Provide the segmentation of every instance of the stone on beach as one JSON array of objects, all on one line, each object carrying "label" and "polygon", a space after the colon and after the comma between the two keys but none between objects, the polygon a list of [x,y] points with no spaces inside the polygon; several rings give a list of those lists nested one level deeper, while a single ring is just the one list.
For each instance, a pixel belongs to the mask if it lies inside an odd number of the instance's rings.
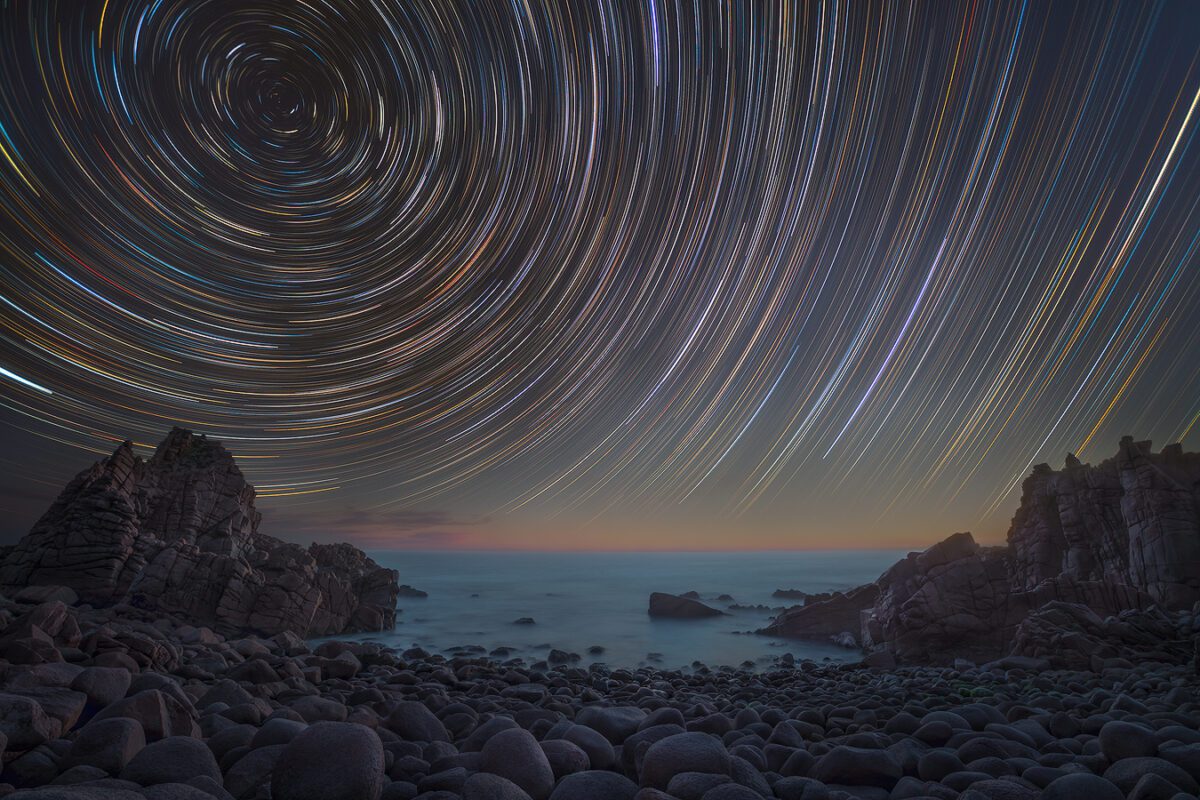
[{"label": "stone on beach", "polygon": [[377,800],[382,792],[384,780],[384,750],[379,737],[369,728],[351,723],[319,722],[308,727],[285,746],[272,772],[271,785],[271,800]]}]

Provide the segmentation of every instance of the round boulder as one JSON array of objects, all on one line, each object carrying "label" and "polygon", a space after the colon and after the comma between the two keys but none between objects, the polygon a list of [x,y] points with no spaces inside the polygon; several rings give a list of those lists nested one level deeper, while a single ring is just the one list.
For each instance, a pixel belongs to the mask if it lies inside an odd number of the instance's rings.
[{"label": "round boulder", "polygon": [[1134,757],[1120,760],[1110,766],[1105,772],[1103,777],[1113,783],[1123,792],[1130,794],[1143,775],[1154,774],[1169,781],[1185,793],[1197,794],[1200,790],[1195,780],[1182,768],[1164,759],[1153,757]]},{"label": "round boulder", "polygon": [[875,786],[890,790],[903,776],[903,770],[890,753],[884,751],[846,746],[837,746],[816,761],[810,776],[826,784],[841,784],[853,786]]},{"label": "round boulder", "polygon": [[686,772],[694,772],[729,775],[731,767],[730,757],[722,741],[708,734],[695,732],[685,732],[666,737],[651,744],[644,756],[641,769],[641,781],[643,786],[666,791],[674,775]]},{"label": "round boulder", "polygon": [[1099,732],[1100,747],[1104,755],[1112,762],[1127,758],[1144,757],[1157,755],[1158,743],[1156,732],[1143,726],[1115,720],[1104,724]]},{"label": "round boulder", "polygon": [[119,774],[126,766],[146,745],[143,729],[136,720],[119,717],[105,720],[94,721],[84,726],[76,736],[62,766],[68,768],[78,765],[94,766],[111,775]]},{"label": "round boulder", "polygon": [[529,795],[518,786],[505,778],[495,774],[480,772],[469,777],[463,784],[461,794],[463,800],[530,800]]},{"label": "round boulder", "polygon": [[212,752],[202,740],[184,736],[173,736],[162,739],[143,748],[134,756],[120,773],[120,778],[145,786],[167,783],[181,783],[195,777],[208,776],[220,782],[222,773]]},{"label": "round boulder", "polygon": [[384,751],[378,735],[367,727],[351,723],[319,722],[310,726],[285,745],[272,773],[271,794],[273,800],[378,800],[384,784]]},{"label": "round boulder", "polygon": [[559,779],[567,775],[588,770],[591,766],[588,755],[580,748],[571,742],[564,739],[556,739],[539,742],[551,766],[556,779]]},{"label": "round boulder", "polygon": [[428,742],[449,742],[450,738],[441,721],[422,703],[415,701],[402,701],[393,709],[384,722],[384,726],[407,741]]},{"label": "round boulder", "polygon": [[1075,773],[1059,777],[1049,783],[1042,792],[1042,800],[1124,800],[1126,794],[1110,781],[1091,773]]},{"label": "round boulder", "polygon": [[527,730],[517,728],[500,731],[487,740],[481,751],[480,770],[503,777],[520,787],[534,800],[547,800],[554,786],[555,780],[553,770],[539,743]]},{"label": "round boulder", "polygon": [[549,800],[632,800],[638,793],[638,787],[631,780],[613,772],[597,770],[592,770],[569,775],[560,781]]}]

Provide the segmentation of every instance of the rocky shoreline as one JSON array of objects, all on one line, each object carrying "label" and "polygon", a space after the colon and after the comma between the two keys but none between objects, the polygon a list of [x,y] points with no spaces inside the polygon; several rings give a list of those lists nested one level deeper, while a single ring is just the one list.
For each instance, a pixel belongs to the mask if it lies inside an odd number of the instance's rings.
[{"label": "rocky shoreline", "polygon": [[[681,670],[588,664],[560,649],[534,660],[470,645],[439,653],[391,647],[362,637],[394,626],[396,597],[423,595],[348,544],[301,547],[259,534],[253,491],[222,446],[176,429],[147,462],[126,445],[76,478],[23,542],[0,554],[0,795],[20,800],[676,800],[954,800],[1179,800],[1200,795],[1200,525],[1200,457],[1124,440],[1118,457],[1094,467],[1069,462],[1061,474],[1039,466],[1029,480],[1006,548],[981,548],[965,533],[907,557],[870,585],[826,595],[779,589],[776,596],[804,602],[781,612],[766,632],[794,637],[838,637],[865,651],[859,663],[821,663],[784,654],[759,669],[693,665]],[[648,614],[689,620],[723,614],[692,593],[651,596]]]},{"label": "rocky shoreline", "polygon": [[1127,648],[1125,625],[1108,625],[1103,620],[1132,612],[1150,615],[1191,611],[1200,601],[1200,454],[1184,452],[1178,443],[1154,453],[1151,442],[1122,438],[1116,456],[1091,466],[1069,455],[1061,471],[1040,463],[1023,483],[1022,497],[1003,546],[981,547],[969,533],[957,533],[923,551],[908,554],[873,582],[847,591],[806,597],[804,603],[785,610],[759,632],[782,637],[851,640],[883,663],[947,664],[960,657],[983,661],[1010,655],[1049,657],[1062,667],[1079,668]]},{"label": "rocky shoreline", "polygon": [[779,800],[940,798],[969,800],[1183,798],[1200,792],[1200,684],[1192,664],[1168,658],[1109,664],[1099,671],[1055,670],[1043,659],[1013,659],[980,666],[873,668],[865,664],[830,665],[788,658],[761,672],[697,665],[690,670],[626,669],[396,650],[375,643],[326,641],[313,648],[292,633],[227,638],[207,628],[130,606],[72,606],[67,590],[0,602],[0,738],[4,750],[1,792],[16,800],[83,798],[126,800],[342,800],[609,800]]}]

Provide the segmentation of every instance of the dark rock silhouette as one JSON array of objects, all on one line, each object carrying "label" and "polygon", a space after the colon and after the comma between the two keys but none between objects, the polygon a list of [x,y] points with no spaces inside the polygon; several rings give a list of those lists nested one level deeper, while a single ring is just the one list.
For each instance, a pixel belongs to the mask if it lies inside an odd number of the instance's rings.
[{"label": "dark rock silhouette", "polygon": [[[1010,654],[1043,656],[1062,663],[1088,661],[1085,643],[1105,637],[1097,622],[1116,614],[1135,615],[1143,627],[1155,628],[1151,608],[1183,609],[1200,600],[1200,454],[1184,454],[1178,444],[1154,454],[1149,443],[1123,438],[1117,455],[1095,466],[1083,465],[1071,455],[1060,472],[1039,464],[1024,483],[1022,501],[1012,521],[1006,547],[980,547],[968,533],[958,533],[920,553],[911,553],[884,573],[876,582],[825,600],[811,599],[782,613],[761,633],[821,639],[845,630],[856,633],[867,650],[886,650],[910,662],[947,662],[957,657],[984,659]],[[1032,631],[1056,631],[1060,647],[1038,642]]]},{"label": "dark rock silhouette", "polygon": [[398,573],[382,568],[351,544],[312,545],[307,549],[257,532],[261,517],[254,504],[255,494],[228,451],[218,443],[178,428],[172,430],[148,461],[136,456],[129,441],[118,447],[112,455],[77,475],[33,528],[0,562],[0,586],[7,590],[34,585],[65,585],[85,602],[101,605],[121,603],[183,616],[196,625],[208,625],[220,631],[252,631],[270,635],[288,631],[309,636],[393,628]]},{"label": "dark rock silhouette", "polygon": [[648,614],[655,617],[667,617],[681,619],[690,619],[720,616],[724,613],[686,595],[677,596],[665,593],[655,592],[650,595],[649,601]]}]

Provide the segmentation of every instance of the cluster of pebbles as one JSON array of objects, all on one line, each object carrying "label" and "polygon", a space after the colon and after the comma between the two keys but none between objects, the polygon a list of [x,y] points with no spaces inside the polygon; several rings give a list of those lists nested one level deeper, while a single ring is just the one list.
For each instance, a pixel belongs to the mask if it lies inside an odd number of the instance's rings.
[{"label": "cluster of pebbles", "polygon": [[95,609],[45,597],[38,604],[0,601],[0,742],[3,755],[2,793],[14,800],[93,798],[130,800],[690,800],[960,798],[964,800],[1178,800],[1200,792],[1200,687],[1191,665],[1149,662],[1094,671],[1055,671],[1030,658],[979,666],[883,668],[782,659],[768,668],[626,669],[495,657],[473,652],[434,654],[415,648],[399,652],[377,643],[328,641],[313,646],[294,636],[230,638],[134,607]]}]

